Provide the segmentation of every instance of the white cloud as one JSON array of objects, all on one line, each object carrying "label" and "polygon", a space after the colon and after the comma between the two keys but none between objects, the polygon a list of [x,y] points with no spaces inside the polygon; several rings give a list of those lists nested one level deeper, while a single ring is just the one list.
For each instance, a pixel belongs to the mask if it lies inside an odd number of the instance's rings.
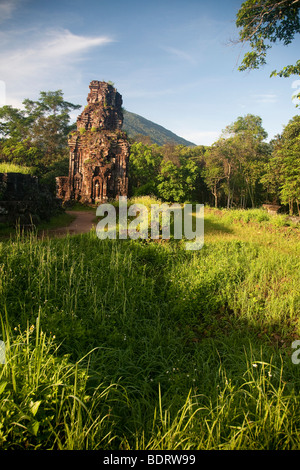
[{"label": "white cloud", "polygon": [[177,48],[169,47],[162,47],[163,50],[177,57],[190,63],[195,65],[197,62],[191,55]]},{"label": "white cloud", "polygon": [[86,37],[73,34],[67,30],[52,30],[47,32],[43,35],[33,39],[29,45],[23,47],[19,46],[14,49],[7,48],[0,52],[0,61],[2,65],[0,69],[0,73],[5,76],[17,72],[22,75],[37,73],[41,72],[50,71],[54,63],[60,63],[64,65],[68,62],[72,62],[77,54],[77,58],[81,53],[86,52],[90,49],[97,46],[103,46],[113,41],[111,38],[105,36],[93,37]]},{"label": "white cloud", "polygon": [[11,18],[12,16],[13,11],[15,10],[19,2],[17,1],[19,0],[0,0],[0,22],[2,22],[6,20]]},{"label": "white cloud", "polygon": [[41,44],[40,49],[40,54],[47,59],[64,57],[76,53],[85,51],[93,47],[105,45],[113,41],[112,39],[106,36],[92,37],[87,37],[75,35],[66,29],[61,31],[52,31],[47,33],[48,39],[45,39],[44,43]]},{"label": "white cloud", "polygon": [[258,94],[252,95],[252,97],[255,101],[255,102],[260,104],[267,103],[276,103],[277,101],[277,95],[269,93],[266,94]]},{"label": "white cloud", "polygon": [[12,32],[8,32],[3,39],[6,45],[0,52],[0,80],[4,81],[6,85],[7,97],[7,104],[20,103],[33,92],[35,95],[43,88],[50,86],[55,82],[56,88],[62,88],[74,83],[80,75],[79,71],[76,68],[78,61],[86,58],[92,49],[105,46],[114,40],[107,36],[101,36],[93,37],[76,35],[65,29],[52,29],[41,33],[40,31],[25,31],[21,36],[20,31]]}]

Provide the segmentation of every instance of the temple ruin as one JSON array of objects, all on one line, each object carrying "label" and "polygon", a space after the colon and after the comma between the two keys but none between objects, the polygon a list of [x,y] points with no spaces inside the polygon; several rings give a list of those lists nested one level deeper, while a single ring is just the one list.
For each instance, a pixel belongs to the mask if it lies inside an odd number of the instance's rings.
[{"label": "temple ruin", "polygon": [[87,98],[87,105],[77,119],[77,130],[71,133],[68,144],[70,148],[69,169],[69,176],[56,178],[57,190],[57,197],[64,201],[78,201],[82,203],[95,204],[105,202],[110,199],[117,199],[121,196],[128,196],[128,178],[127,173],[129,154],[129,143],[125,132],[121,130],[123,122],[122,97],[113,86],[108,83],[94,80],[89,85],[90,91]]}]

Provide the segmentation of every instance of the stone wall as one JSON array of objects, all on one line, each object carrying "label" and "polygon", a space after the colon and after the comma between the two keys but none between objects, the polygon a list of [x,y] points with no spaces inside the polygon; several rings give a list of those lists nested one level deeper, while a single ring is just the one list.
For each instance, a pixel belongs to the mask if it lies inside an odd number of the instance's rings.
[{"label": "stone wall", "polygon": [[0,222],[4,222],[13,225],[18,223],[22,226],[27,225],[36,224],[43,220],[48,220],[53,215],[57,213],[61,210],[61,204],[52,194],[46,186],[40,184],[37,177],[32,175],[17,173],[0,173]]}]

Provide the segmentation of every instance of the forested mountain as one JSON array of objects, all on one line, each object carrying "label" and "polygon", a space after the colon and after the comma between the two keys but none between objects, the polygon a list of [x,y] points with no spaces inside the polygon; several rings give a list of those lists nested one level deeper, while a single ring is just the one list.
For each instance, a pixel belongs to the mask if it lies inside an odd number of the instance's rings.
[{"label": "forested mountain", "polygon": [[195,146],[195,144],[184,139],[175,134],[169,130],[151,121],[146,119],[139,115],[125,110],[124,113],[124,118],[123,129],[128,133],[129,137],[134,138],[139,135],[148,136],[151,138],[152,143],[160,145],[171,143],[178,145],[183,145],[193,147]]}]

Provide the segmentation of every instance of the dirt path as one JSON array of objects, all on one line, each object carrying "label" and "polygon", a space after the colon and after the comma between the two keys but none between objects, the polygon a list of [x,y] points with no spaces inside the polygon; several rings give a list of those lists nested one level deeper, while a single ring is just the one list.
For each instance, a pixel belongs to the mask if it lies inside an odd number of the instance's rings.
[{"label": "dirt path", "polygon": [[73,235],[74,234],[80,234],[89,232],[95,224],[95,212],[75,211],[66,211],[66,213],[77,217],[71,222],[71,224],[66,227],[62,227],[44,232],[43,233],[44,235],[57,237],[64,236],[67,234]]}]

